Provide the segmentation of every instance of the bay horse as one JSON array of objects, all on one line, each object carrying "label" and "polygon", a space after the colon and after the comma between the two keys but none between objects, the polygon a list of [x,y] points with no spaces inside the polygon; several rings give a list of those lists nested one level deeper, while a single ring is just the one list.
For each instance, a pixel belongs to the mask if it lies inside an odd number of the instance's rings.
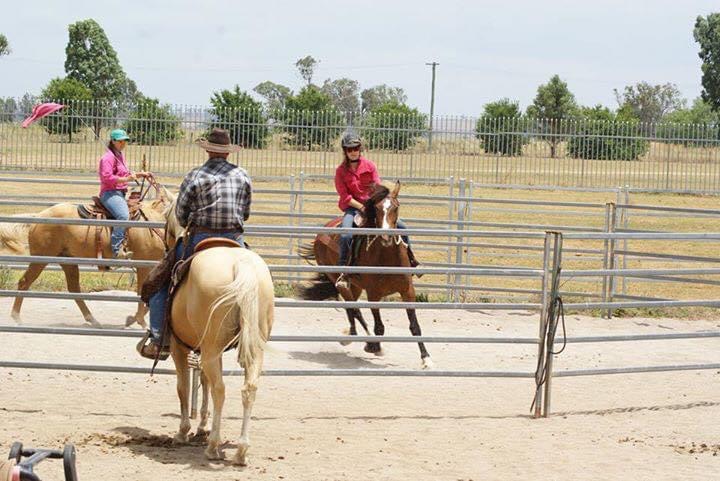
[{"label": "bay horse", "polygon": [[[84,225],[52,224],[8,224],[3,230],[3,243],[8,246],[21,245],[27,242],[29,255],[37,256],[79,257],[90,258],[96,257],[96,227]],[[164,235],[161,229],[152,229],[145,227],[139,222],[137,227],[128,228],[126,232],[128,250],[133,251],[133,260],[158,260],[162,258],[165,248]],[[140,204],[140,211],[150,221],[162,221],[168,205],[175,197],[162,186],[158,186],[158,197],[150,202]],[[35,217],[65,219],[80,219],[76,204],[66,203],[59,203],[31,216]],[[30,263],[24,274],[18,282],[18,290],[27,291],[48,264],[44,263]],[[60,264],[64,272],[69,292],[81,292],[78,265]],[[125,325],[129,326],[136,322],[141,326],[146,327],[144,317],[148,309],[139,301],[135,314],[126,318]],[[113,258],[109,241],[111,229],[105,226],[100,232],[103,258]],[[100,326],[83,300],[77,298],[76,302],[86,322],[94,326]],[[21,322],[22,297],[16,297],[12,309],[11,316],[17,323]],[[137,292],[139,293],[150,268],[146,267],[137,267]],[[13,234],[16,239],[7,239]]]},{"label": "bay horse", "polygon": [[[173,439],[177,445],[187,442],[190,428],[189,411],[190,378],[188,359],[191,350],[200,352],[203,398],[198,434],[202,434],[208,417],[207,400],[208,389],[212,395],[213,407],[212,425],[205,454],[208,459],[220,459],[224,457],[221,448],[220,426],[225,396],[225,387],[222,375],[222,353],[231,346],[238,345],[239,351],[237,360],[244,369],[244,385],[242,389],[243,417],[241,436],[234,460],[234,464],[245,465],[249,442],[249,423],[263,364],[264,348],[269,338],[274,319],[274,287],[270,272],[262,257],[248,249],[236,247],[211,247],[194,255],[188,274],[175,292],[171,309],[171,335],[170,350],[177,372],[177,391],[180,403],[181,417],[179,430]],[[183,232],[175,216],[175,202],[166,212],[168,245],[172,248]]]},{"label": "bay horse", "polygon": [[[403,302],[416,302],[416,295],[411,274],[354,274],[349,277],[349,288],[336,287],[335,283],[340,273],[318,273],[310,286],[299,289],[299,293],[302,298],[308,300],[323,300],[339,296],[348,301],[356,301],[365,290],[368,301],[374,302],[392,294],[399,293]],[[355,266],[411,267],[407,247],[399,235],[380,234],[356,236],[353,248],[358,248],[355,257]],[[398,181],[391,190],[382,185],[377,185],[371,197],[364,204],[362,228],[375,228],[396,229],[399,215],[399,200],[400,182]],[[312,244],[300,247],[300,256],[309,261],[314,261],[321,266],[336,266],[339,261],[339,234],[321,234],[317,235]],[[356,308],[347,308],[346,312],[350,326],[349,335],[357,335],[355,320],[358,320],[368,335],[367,325],[360,310]],[[413,336],[421,336],[421,329],[414,309],[406,309],[410,331]],[[385,328],[378,308],[371,309],[374,320],[374,335],[384,336]],[[421,341],[419,345],[422,369],[433,368],[430,355]],[[377,354],[382,352],[380,343],[366,343],[364,351]],[[325,227],[337,227],[342,221],[338,218],[326,224]]]}]

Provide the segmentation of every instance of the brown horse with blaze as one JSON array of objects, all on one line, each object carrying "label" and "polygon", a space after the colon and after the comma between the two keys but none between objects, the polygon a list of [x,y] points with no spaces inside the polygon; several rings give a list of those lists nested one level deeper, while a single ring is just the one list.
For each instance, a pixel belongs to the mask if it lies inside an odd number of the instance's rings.
[{"label": "brown horse with blaze", "polygon": [[[349,276],[349,288],[334,286],[340,273],[323,273],[316,276],[311,286],[300,289],[300,296],[307,300],[322,300],[340,296],[347,301],[356,301],[364,290],[370,302],[380,301],[385,296],[398,293],[404,302],[415,302],[416,295],[411,274],[394,274],[362,273]],[[353,250],[357,251],[354,261],[355,266],[400,267],[410,268],[411,264],[407,246],[398,235],[379,233],[375,235],[362,235],[355,239]],[[397,182],[392,190],[382,185],[376,186],[372,195],[364,204],[361,226],[365,228],[396,229],[400,205],[398,198],[401,183]],[[339,234],[318,234],[311,245],[303,246],[300,255],[308,261],[316,261],[318,265],[329,266],[337,265],[339,257]],[[349,335],[357,335],[355,320],[359,321],[367,333],[367,325],[359,309],[347,307],[346,312],[350,324]],[[421,329],[414,309],[406,309],[410,331],[413,336],[421,336]],[[371,309],[374,320],[374,335],[383,336],[385,330],[379,308]],[[431,368],[433,364],[423,342],[418,343],[423,368]],[[371,342],[366,344],[365,351],[377,354],[382,352],[380,343]],[[336,228],[342,219],[337,218],[324,226]]]}]

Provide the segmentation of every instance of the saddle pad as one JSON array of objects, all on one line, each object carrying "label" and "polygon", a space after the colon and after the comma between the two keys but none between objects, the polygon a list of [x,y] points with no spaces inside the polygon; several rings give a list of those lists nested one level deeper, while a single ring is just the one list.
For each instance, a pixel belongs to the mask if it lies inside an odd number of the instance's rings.
[{"label": "saddle pad", "polygon": [[213,237],[202,240],[198,243],[194,250],[194,254],[210,248],[217,247],[228,247],[237,248],[244,247],[236,241],[228,238],[222,237]]}]

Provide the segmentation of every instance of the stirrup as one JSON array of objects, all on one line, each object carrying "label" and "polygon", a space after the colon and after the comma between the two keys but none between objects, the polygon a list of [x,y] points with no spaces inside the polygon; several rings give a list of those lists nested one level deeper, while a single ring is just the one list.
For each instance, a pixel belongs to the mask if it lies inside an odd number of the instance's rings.
[{"label": "stirrup", "polygon": [[126,247],[121,247],[115,255],[114,254],[114,259],[119,259],[128,260],[132,259],[133,255],[133,251],[129,251],[124,248]]},{"label": "stirrup", "polygon": [[336,290],[337,289],[349,289],[349,281],[347,278],[346,274],[342,273],[341,274],[337,279],[335,283]]},{"label": "stirrup", "polygon": [[137,343],[136,349],[141,356],[152,360],[158,359],[165,361],[169,356],[170,352],[167,347],[163,347],[151,339],[151,332],[147,331],[141,340]]}]

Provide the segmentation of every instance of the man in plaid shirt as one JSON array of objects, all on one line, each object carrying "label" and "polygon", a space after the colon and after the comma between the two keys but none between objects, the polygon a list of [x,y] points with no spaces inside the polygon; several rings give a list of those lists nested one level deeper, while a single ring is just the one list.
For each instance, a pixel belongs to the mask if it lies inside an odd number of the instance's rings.
[{"label": "man in plaid shirt", "polygon": [[182,227],[198,227],[203,229],[223,231],[232,230],[243,231],[243,223],[249,218],[251,199],[251,181],[245,170],[228,162],[225,157],[221,157],[214,153],[210,153],[210,157],[204,165],[189,172],[182,183],[176,205],[176,217]]},{"label": "man in plaid shirt", "polygon": [[[237,151],[239,147],[231,144],[229,133],[221,129],[213,129],[206,139],[197,140],[198,145],[208,152],[208,160],[201,166],[190,171],[186,176],[181,186],[177,200],[175,214],[181,226],[187,228],[188,240],[176,244],[175,259],[179,260],[193,253],[195,247],[200,241],[210,237],[223,237],[232,239],[243,245],[243,224],[250,216],[251,192],[251,181],[245,170],[227,161],[228,154]],[[138,351],[144,357],[155,359],[158,354],[161,359],[168,358],[167,346],[161,346],[160,342],[167,310],[169,286],[165,286],[149,297],[150,317],[150,329],[147,336],[138,344]]]}]

